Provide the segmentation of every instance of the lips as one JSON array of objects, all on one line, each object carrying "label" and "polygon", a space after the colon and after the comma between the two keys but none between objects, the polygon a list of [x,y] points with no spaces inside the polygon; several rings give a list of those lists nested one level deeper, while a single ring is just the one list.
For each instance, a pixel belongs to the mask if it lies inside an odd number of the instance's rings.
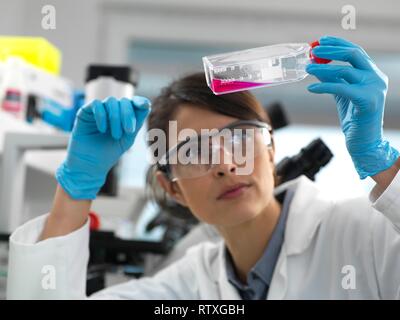
[{"label": "lips", "polygon": [[250,187],[250,184],[246,183],[241,183],[230,186],[229,186],[223,190],[223,191],[217,198],[217,200],[226,199],[230,199],[235,198],[240,195],[249,187]]}]

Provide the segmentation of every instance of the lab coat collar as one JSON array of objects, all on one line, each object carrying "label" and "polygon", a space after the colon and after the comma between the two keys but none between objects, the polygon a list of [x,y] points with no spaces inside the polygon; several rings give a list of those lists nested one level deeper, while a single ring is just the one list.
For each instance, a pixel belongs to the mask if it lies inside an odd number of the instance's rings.
[{"label": "lab coat collar", "polygon": [[328,195],[318,188],[317,185],[305,176],[300,176],[299,178],[283,184],[275,189],[275,193],[279,193],[287,189],[292,188],[296,191],[291,202],[285,230],[284,245],[286,251],[286,255],[298,254],[306,250],[309,246],[324,216],[328,215],[333,208],[334,204]]},{"label": "lab coat collar", "polygon": [[225,244],[223,240],[219,244],[218,256],[217,261],[218,261],[216,273],[217,277],[217,282],[216,284],[219,290],[219,295],[222,300],[240,300],[242,299],[235,287],[229,282],[227,275],[227,269],[225,253]]},{"label": "lab coat collar", "polygon": [[272,300],[280,300],[285,298],[287,292],[288,284],[287,270],[288,258],[290,255],[299,254],[305,251],[310,245],[318,228],[322,222],[323,218],[329,214],[333,208],[334,204],[330,197],[321,190],[310,180],[306,176],[302,176],[294,180],[284,184],[276,188],[275,192],[278,193],[289,188],[294,188],[294,195],[290,205],[285,231],[284,241],[281,250],[268,293],[267,299]]}]

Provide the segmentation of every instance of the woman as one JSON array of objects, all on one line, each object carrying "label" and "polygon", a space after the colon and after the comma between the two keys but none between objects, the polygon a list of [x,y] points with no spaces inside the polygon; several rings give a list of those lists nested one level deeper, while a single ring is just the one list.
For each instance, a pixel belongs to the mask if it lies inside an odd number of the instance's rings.
[{"label": "woman", "polygon": [[[382,122],[387,80],[361,47],[342,39],[322,36],[319,46],[312,51],[318,57],[349,62],[351,66],[309,65],[306,70],[322,81],[309,87],[310,92],[334,94],[347,147],[360,178],[372,177],[377,183],[372,204],[366,199],[353,199],[335,202],[304,177],[281,186],[274,193],[274,146],[268,119],[257,100],[248,92],[215,97],[207,87],[203,76],[194,75],[178,80],[165,89],[155,101],[149,119],[149,130],[157,128],[168,132],[170,121],[176,121],[178,133],[188,128],[201,135],[203,129],[251,129],[249,135],[233,134],[228,141],[243,148],[243,141],[252,143],[253,153],[245,160],[254,163],[249,174],[237,174],[244,166],[233,161],[220,161],[212,164],[172,163],[171,159],[188,142],[168,141],[167,153],[159,154],[155,179],[168,197],[189,209],[198,219],[215,227],[224,240],[217,244],[202,243],[190,249],[184,257],[150,278],[135,280],[100,291],[93,298],[150,299],[208,299],[359,298],[399,298],[400,290],[400,215],[398,195],[400,190],[399,153],[382,137]],[[132,100],[110,98],[104,102],[94,101],[80,110],[71,138],[67,158],[56,174],[58,185],[51,213],[35,219],[17,229],[11,237],[8,298],[84,298],[88,247],[88,214],[91,202],[104,182],[107,172],[132,144],[149,111],[149,101],[136,96]],[[225,158],[229,155],[219,142],[208,144],[206,149]],[[183,155],[197,158],[193,149],[186,149]],[[52,270],[55,281],[46,281],[48,270]],[[278,201],[276,194],[283,194],[283,201]]]}]

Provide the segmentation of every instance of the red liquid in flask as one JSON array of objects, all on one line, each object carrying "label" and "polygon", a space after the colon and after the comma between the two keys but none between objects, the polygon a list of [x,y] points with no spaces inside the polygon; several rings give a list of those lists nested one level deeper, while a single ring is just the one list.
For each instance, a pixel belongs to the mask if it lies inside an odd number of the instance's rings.
[{"label": "red liquid in flask", "polygon": [[222,93],[240,90],[244,90],[249,89],[255,87],[262,86],[268,84],[268,83],[253,82],[239,81],[226,81],[219,79],[213,79],[212,82],[212,90],[216,93]]}]

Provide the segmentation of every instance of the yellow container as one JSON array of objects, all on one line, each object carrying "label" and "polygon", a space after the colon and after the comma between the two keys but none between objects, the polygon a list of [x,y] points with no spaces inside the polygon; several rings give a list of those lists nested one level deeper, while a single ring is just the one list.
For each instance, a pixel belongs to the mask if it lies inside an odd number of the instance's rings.
[{"label": "yellow container", "polygon": [[50,73],[58,75],[60,73],[61,65],[61,51],[44,38],[39,37],[5,36],[0,36],[0,61],[4,62],[11,56],[17,56],[34,65]]}]

